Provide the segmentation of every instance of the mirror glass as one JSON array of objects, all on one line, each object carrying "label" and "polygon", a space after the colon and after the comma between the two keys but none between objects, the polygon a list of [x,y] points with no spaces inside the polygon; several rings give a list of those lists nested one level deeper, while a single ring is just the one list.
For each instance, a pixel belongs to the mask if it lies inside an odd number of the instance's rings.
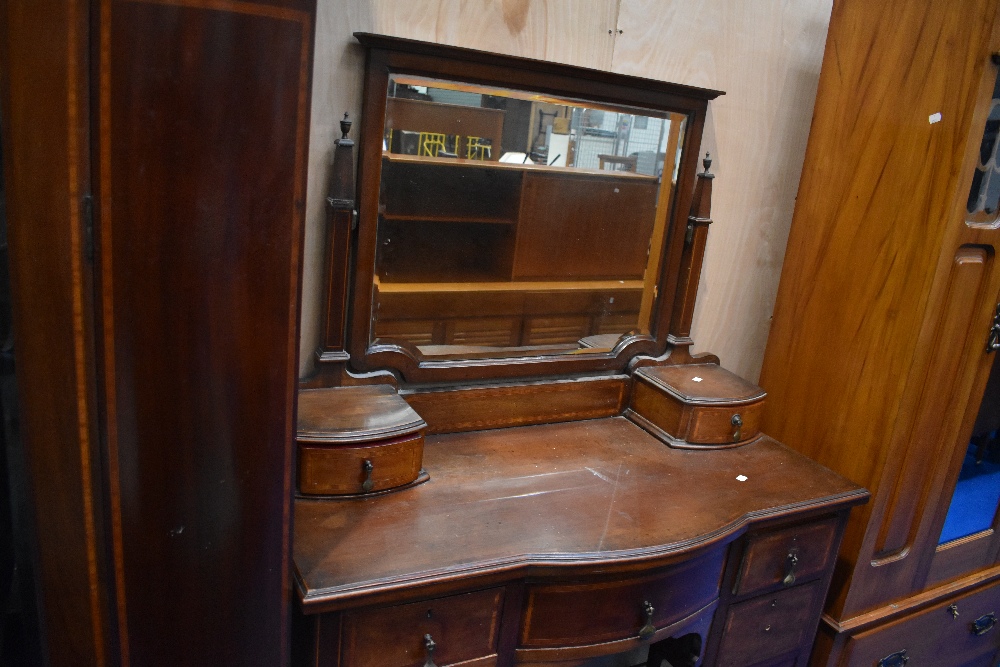
[{"label": "mirror glass", "polygon": [[485,358],[609,351],[625,335],[648,334],[684,135],[686,115],[610,105],[465,83],[394,74],[390,76],[384,131],[373,302],[373,336],[377,342],[402,344],[429,358]]}]

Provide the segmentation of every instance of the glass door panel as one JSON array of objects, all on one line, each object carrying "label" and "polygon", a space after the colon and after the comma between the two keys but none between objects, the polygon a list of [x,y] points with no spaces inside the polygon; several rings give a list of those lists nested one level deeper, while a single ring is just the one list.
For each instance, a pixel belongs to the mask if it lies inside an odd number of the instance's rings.
[{"label": "glass door panel", "polygon": [[981,404],[962,468],[951,500],[939,541],[942,544],[988,530],[992,527],[1000,500],[1000,366],[995,357],[986,390]]}]

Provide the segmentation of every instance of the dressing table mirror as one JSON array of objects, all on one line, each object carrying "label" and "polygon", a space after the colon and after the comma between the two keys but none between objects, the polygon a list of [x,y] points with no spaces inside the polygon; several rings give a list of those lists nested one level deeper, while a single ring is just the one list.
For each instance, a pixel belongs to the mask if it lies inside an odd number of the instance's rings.
[{"label": "dressing table mirror", "polygon": [[357,34],[368,55],[360,129],[345,121],[336,147],[328,201],[326,314],[316,373],[299,391],[294,550],[298,663],[314,665],[400,667],[450,665],[591,665],[615,655],[628,664],[806,664],[848,511],[866,499],[867,492],[767,437],[758,429],[764,392],[720,367],[716,356],[691,356],[690,330],[711,213],[712,174],[700,147],[707,106],[720,92],[556,64],[376,35]]}]

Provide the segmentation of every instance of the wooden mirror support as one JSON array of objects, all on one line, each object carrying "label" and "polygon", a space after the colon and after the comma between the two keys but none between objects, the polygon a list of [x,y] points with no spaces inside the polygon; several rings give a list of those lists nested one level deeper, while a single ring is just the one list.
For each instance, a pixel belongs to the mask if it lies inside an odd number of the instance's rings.
[{"label": "wooden mirror support", "polygon": [[[759,430],[763,391],[720,367],[714,355],[691,356],[691,326],[711,212],[711,164],[696,174],[706,102],[718,93],[565,66],[391,38],[361,35],[369,52],[357,198],[353,186],[353,143],[346,123],[335,150],[328,218],[326,314],[317,375],[303,382],[299,398],[298,477],[293,546],[298,607],[296,663],[352,667],[584,665],[600,656],[627,654],[632,662],[713,665],[806,664],[849,510],[867,499],[867,491],[778,443]],[[590,341],[572,354],[422,360],[399,345],[372,343],[371,307],[387,77],[392,72],[511,87],[686,114],[678,174],[660,243],[649,249],[660,265],[644,306],[652,313],[650,333]],[[494,138],[453,143],[467,151],[497,146]],[[465,114],[480,123],[491,114]]]}]

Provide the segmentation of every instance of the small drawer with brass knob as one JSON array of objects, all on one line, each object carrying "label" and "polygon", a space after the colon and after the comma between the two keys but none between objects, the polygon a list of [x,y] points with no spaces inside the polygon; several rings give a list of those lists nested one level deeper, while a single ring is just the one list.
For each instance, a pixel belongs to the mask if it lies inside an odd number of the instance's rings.
[{"label": "small drawer with brass knob", "polygon": [[682,448],[719,448],[743,445],[760,438],[760,425],[766,393],[761,388],[714,364],[694,364],[671,366],[645,367],[635,372],[629,409],[626,413],[629,418],[671,446]]},{"label": "small drawer with brass knob", "polygon": [[495,664],[499,636],[500,616],[503,604],[504,588],[494,588],[425,601],[385,607],[376,607],[347,612],[343,616],[341,630],[341,667],[441,667],[458,663],[485,667]]},{"label": "small drawer with brass knob", "polygon": [[390,386],[369,386],[304,390],[299,393],[297,438],[298,470],[298,493],[303,496],[346,496],[373,493],[402,488],[428,479],[422,468],[425,422]]},{"label": "small drawer with brass knob", "polygon": [[721,665],[744,665],[755,664],[793,650],[809,638],[805,635],[814,629],[813,617],[818,615],[824,591],[819,581],[757,597],[731,606],[727,614],[722,642],[717,663]]},{"label": "small drawer with brass knob", "polygon": [[770,531],[763,531],[749,536],[740,566],[740,570],[733,592],[738,595],[743,595],[780,587],[785,588],[794,586],[822,576],[833,563],[835,551],[833,547],[837,537],[838,519],[831,517],[823,520]]},{"label": "small drawer with brass knob", "polygon": [[528,662],[545,660],[545,651],[551,648],[600,646],[606,654],[609,642],[622,641],[638,643],[658,640],[660,630],[705,608],[713,608],[717,599],[725,552],[723,547],[665,571],[640,577],[614,578],[602,580],[528,584],[525,591],[525,603],[518,646],[518,657]]}]

